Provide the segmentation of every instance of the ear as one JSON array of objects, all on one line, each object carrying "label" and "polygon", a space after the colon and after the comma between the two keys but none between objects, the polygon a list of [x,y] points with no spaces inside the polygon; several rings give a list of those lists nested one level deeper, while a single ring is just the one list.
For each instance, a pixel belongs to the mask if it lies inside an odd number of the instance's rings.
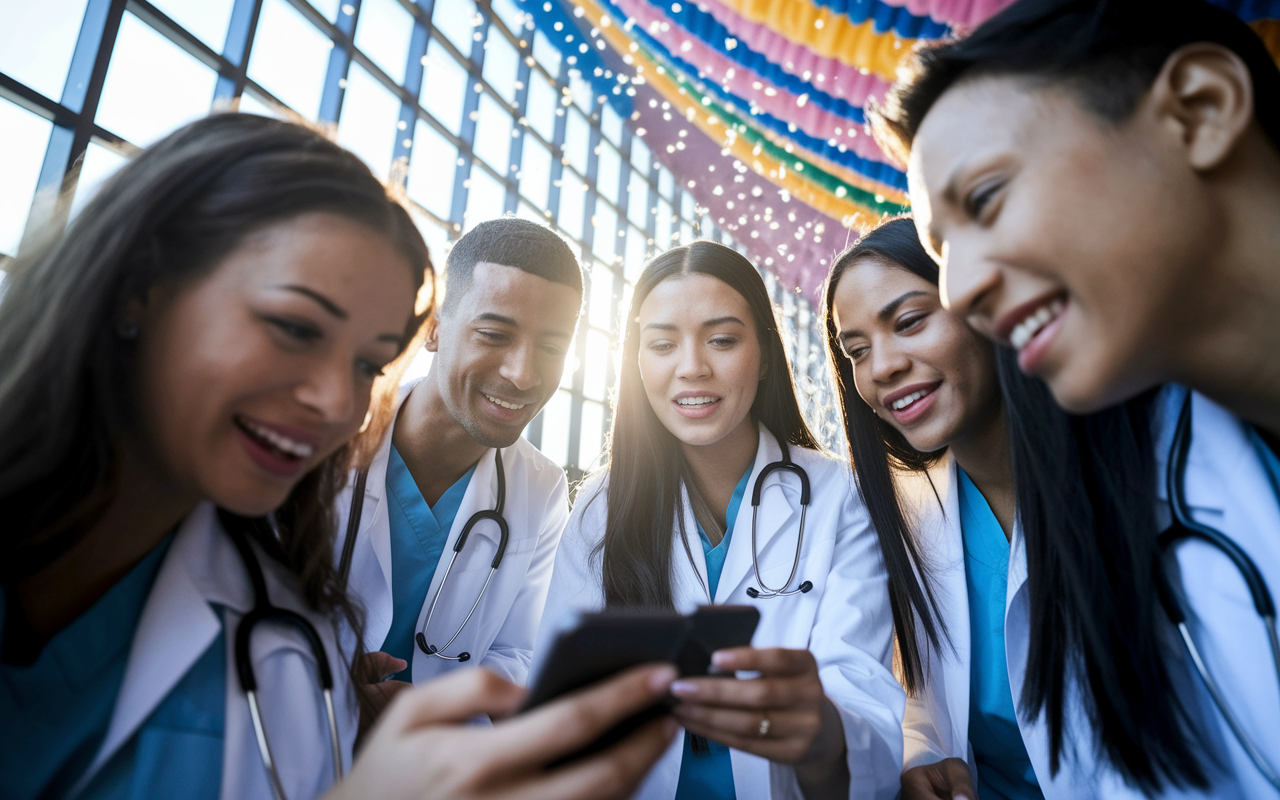
[{"label": "ear", "polygon": [[1176,129],[1182,141],[1188,165],[1196,171],[1208,171],[1220,166],[1232,153],[1254,118],[1254,91],[1248,68],[1240,57],[1228,48],[1210,43],[1197,43],[1180,48],[1170,55],[1152,87],[1149,98],[1160,120]]},{"label": "ear", "polygon": [[437,309],[437,313],[433,314],[427,323],[427,333],[423,346],[426,351],[434,353],[438,352],[439,316],[439,312]]},{"label": "ear", "polygon": [[759,370],[758,381],[763,380],[767,372],[768,365],[767,361],[762,359]]}]

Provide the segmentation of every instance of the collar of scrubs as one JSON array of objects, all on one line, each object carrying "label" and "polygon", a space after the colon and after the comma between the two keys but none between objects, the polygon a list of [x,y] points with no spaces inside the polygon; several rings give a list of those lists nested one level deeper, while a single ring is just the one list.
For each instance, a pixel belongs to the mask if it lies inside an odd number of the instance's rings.
[{"label": "collar of scrubs", "polygon": [[977,762],[980,794],[1022,799],[1043,797],[1017,722],[1005,651],[1005,620],[1010,546],[998,521],[984,497],[962,469],[958,469],[959,509],[965,554],[966,580],[969,599],[971,643],[970,711],[969,736]]},{"label": "collar of scrubs", "polygon": [[[173,540],[171,534],[138,562],[90,608],[51,639],[32,664],[23,666],[0,665],[0,718],[7,721],[0,731],[0,795],[14,798],[63,794],[90,764],[109,725],[123,678],[134,633],[164,556]],[[8,597],[0,590],[0,636]]]},{"label": "collar of scrubs", "polygon": [[720,542],[713,546],[702,526],[695,521],[705,556],[710,596],[715,597],[720,576],[722,572],[741,503],[745,495],[750,477],[755,467],[755,456],[733,490],[726,514],[726,529]]}]

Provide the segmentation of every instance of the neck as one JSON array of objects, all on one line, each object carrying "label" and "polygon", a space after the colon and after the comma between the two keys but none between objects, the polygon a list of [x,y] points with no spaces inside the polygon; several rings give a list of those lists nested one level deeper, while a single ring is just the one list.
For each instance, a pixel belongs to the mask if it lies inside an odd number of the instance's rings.
[{"label": "neck", "polygon": [[952,443],[951,451],[959,467],[963,469],[981,493],[999,521],[1007,539],[1011,539],[1016,510],[1016,495],[1010,455],[1010,447],[1002,405],[999,410],[992,414],[969,434]]},{"label": "neck", "polygon": [[713,444],[705,445],[681,444],[682,451],[698,490],[709,507],[719,519],[724,520],[733,491],[743,474],[753,464],[759,444],[759,435],[757,425],[749,415],[726,436]]},{"label": "neck", "polygon": [[12,625],[5,623],[5,660],[33,660],[48,640],[84,613],[168,535],[195,506],[199,500],[174,485],[132,447],[124,445],[120,459],[118,489],[102,516],[65,552],[33,574],[17,581],[10,589],[11,603],[7,615],[21,614],[25,635],[11,636]]},{"label": "neck", "polygon": [[433,366],[426,378],[417,384],[405,400],[394,424],[392,440],[428,504],[432,505],[482,457],[488,448],[471,437],[448,409],[439,388],[439,381],[444,379]]},{"label": "neck", "polygon": [[1241,166],[1233,168],[1231,192],[1224,201],[1222,246],[1208,266],[1196,273],[1202,280],[1190,281],[1182,303],[1177,303],[1181,318],[1170,320],[1166,329],[1182,333],[1172,337],[1166,350],[1179,360],[1170,372],[1173,379],[1205,394],[1245,420],[1274,435],[1280,435],[1280,337],[1280,326],[1275,322],[1280,309],[1280,199],[1280,159],[1266,141],[1246,142]]}]

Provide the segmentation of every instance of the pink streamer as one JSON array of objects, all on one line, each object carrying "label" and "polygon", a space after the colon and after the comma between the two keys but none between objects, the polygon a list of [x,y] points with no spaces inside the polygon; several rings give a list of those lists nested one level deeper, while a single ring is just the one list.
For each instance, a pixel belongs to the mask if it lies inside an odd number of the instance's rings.
[{"label": "pink streamer", "polygon": [[[786,122],[792,123],[809,135],[822,140],[835,140],[861,157],[887,163],[887,158],[871,136],[862,130],[862,126],[809,102],[801,103],[799,97],[785,89],[774,87],[754,72],[734,62],[676,24],[645,0],[615,0],[618,6],[642,28],[680,58],[694,64],[700,71],[700,78],[717,83],[731,93],[749,102],[753,102],[763,111]],[[749,109],[737,109],[738,113],[749,118]]]},{"label": "pink streamer", "polygon": [[880,0],[886,4],[905,8],[911,13],[918,16],[928,15],[937,21],[959,28],[971,28],[980,24],[1011,3],[1015,0]]}]

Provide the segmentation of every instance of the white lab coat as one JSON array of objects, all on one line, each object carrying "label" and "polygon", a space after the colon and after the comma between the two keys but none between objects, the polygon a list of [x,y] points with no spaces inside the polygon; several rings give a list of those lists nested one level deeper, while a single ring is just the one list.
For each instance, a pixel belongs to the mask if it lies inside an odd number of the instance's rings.
[{"label": "white lab coat", "polygon": [[[808,593],[769,599],[751,599],[745,589],[757,584],[752,564],[751,489],[764,466],[781,458],[776,439],[761,425],[758,451],[714,599],[716,603],[756,605],[762,615],[752,643],[756,647],[808,648],[816,658],[825,692],[839,710],[847,744],[852,798],[893,798],[898,792],[902,748],[901,723],[904,695],[892,672],[892,624],[886,576],[876,536],[844,464],[813,450],[790,446],[791,458],[808,472],[812,488],[802,553],[793,587],[808,579],[815,587]],[[601,610],[604,605],[599,561],[589,555],[603,535],[607,510],[606,478],[581,489],[559,553],[539,640],[539,656],[544,656],[560,622],[574,612]],[[780,587],[792,569],[800,513],[799,480],[792,473],[775,471],[764,480],[757,533],[760,571],[768,586]],[[793,769],[738,750],[730,751],[737,800],[802,797]],[[684,507],[692,564],[673,524],[673,587],[676,608],[686,613],[707,602],[705,559],[686,493]],[[640,787],[637,797],[665,800],[675,796],[683,747],[682,737],[677,737]]]},{"label": "white lab coat", "polygon": [[[968,740],[971,655],[968,600],[955,461],[949,457],[930,473],[938,496],[920,479],[901,482],[932,573],[938,603],[952,644],[940,653],[926,648],[926,676],[924,690],[906,702],[904,770],[952,757],[965,759],[976,776],[974,756]],[[1252,552],[1272,586],[1280,584],[1280,518],[1266,477],[1239,425],[1225,413],[1197,396],[1187,487],[1196,518],[1222,529]],[[1189,543],[1178,549],[1184,582],[1194,573],[1192,605],[1221,637],[1209,648],[1214,671],[1251,731],[1269,745],[1273,760],[1280,749],[1280,706],[1275,673],[1264,632],[1230,563],[1205,546]],[[1049,732],[1042,715],[1031,720],[1018,713],[1018,724],[1040,786],[1047,800],[1074,800],[1087,797],[1125,800],[1145,797],[1102,759],[1080,701],[1068,695],[1069,745],[1055,777],[1049,771]],[[1208,793],[1168,788],[1161,797],[1267,798],[1276,796],[1231,737],[1193,671],[1171,624],[1163,638],[1176,690],[1194,719],[1211,721],[1200,750],[1206,757],[1212,783]],[[1016,708],[1024,687],[1029,640],[1029,596],[1025,540],[1020,525],[1015,525],[1011,544],[1006,602],[1005,643],[1009,680]],[[1156,433],[1160,477],[1177,416],[1157,420]],[[1229,482],[1235,518],[1223,519],[1223,491]],[[1198,626],[1192,628],[1203,649],[1212,641]],[[1229,759],[1225,760],[1224,741],[1228,739]]]},{"label": "white lab coat", "polygon": [[[503,451],[506,487],[504,516],[509,524],[508,548],[477,610],[445,654],[471,653],[471,659],[460,666],[483,666],[521,685],[527,680],[532,650],[560,538],[568,518],[567,481],[562,469],[521,437]],[[369,469],[349,581],[349,591],[362,601],[367,613],[364,641],[365,651],[380,650],[393,620],[392,563],[386,476],[392,437],[389,430]],[[489,576],[500,537],[497,523],[487,520],[477,523],[453,566],[445,592],[437,604],[431,624],[430,643],[442,646],[459,629]],[[439,592],[455,544],[469,518],[478,511],[494,509],[497,499],[495,449],[483,454],[465,492],[418,616],[416,631],[422,630],[432,600]],[[416,684],[460,667],[459,662],[428,656],[414,647],[411,676]],[[353,479],[340,495],[337,504],[339,529],[335,555],[340,557],[347,529]],[[396,411],[416,384],[403,386]]]},{"label": "white lab coat", "polygon": [[[269,776],[260,755],[246,697],[239,685],[234,656],[235,633],[240,618],[253,607],[253,592],[246,568],[234,544],[218,523],[213,505],[200,504],[183,522],[160,567],[135,631],[125,672],[107,732],[91,765],[70,794],[74,797],[128,741],[221,632],[224,624],[211,604],[226,608],[226,708],[220,797],[225,800],[274,798]],[[315,661],[307,642],[293,626],[261,623],[253,630],[251,650],[263,722],[288,800],[317,797],[332,786],[333,770],[328,725]],[[329,619],[306,608],[295,577],[252,543],[264,573],[271,604],[303,614],[315,627],[325,646],[335,685],[333,694],[345,771],[349,769],[358,716],[354,692]]]}]

